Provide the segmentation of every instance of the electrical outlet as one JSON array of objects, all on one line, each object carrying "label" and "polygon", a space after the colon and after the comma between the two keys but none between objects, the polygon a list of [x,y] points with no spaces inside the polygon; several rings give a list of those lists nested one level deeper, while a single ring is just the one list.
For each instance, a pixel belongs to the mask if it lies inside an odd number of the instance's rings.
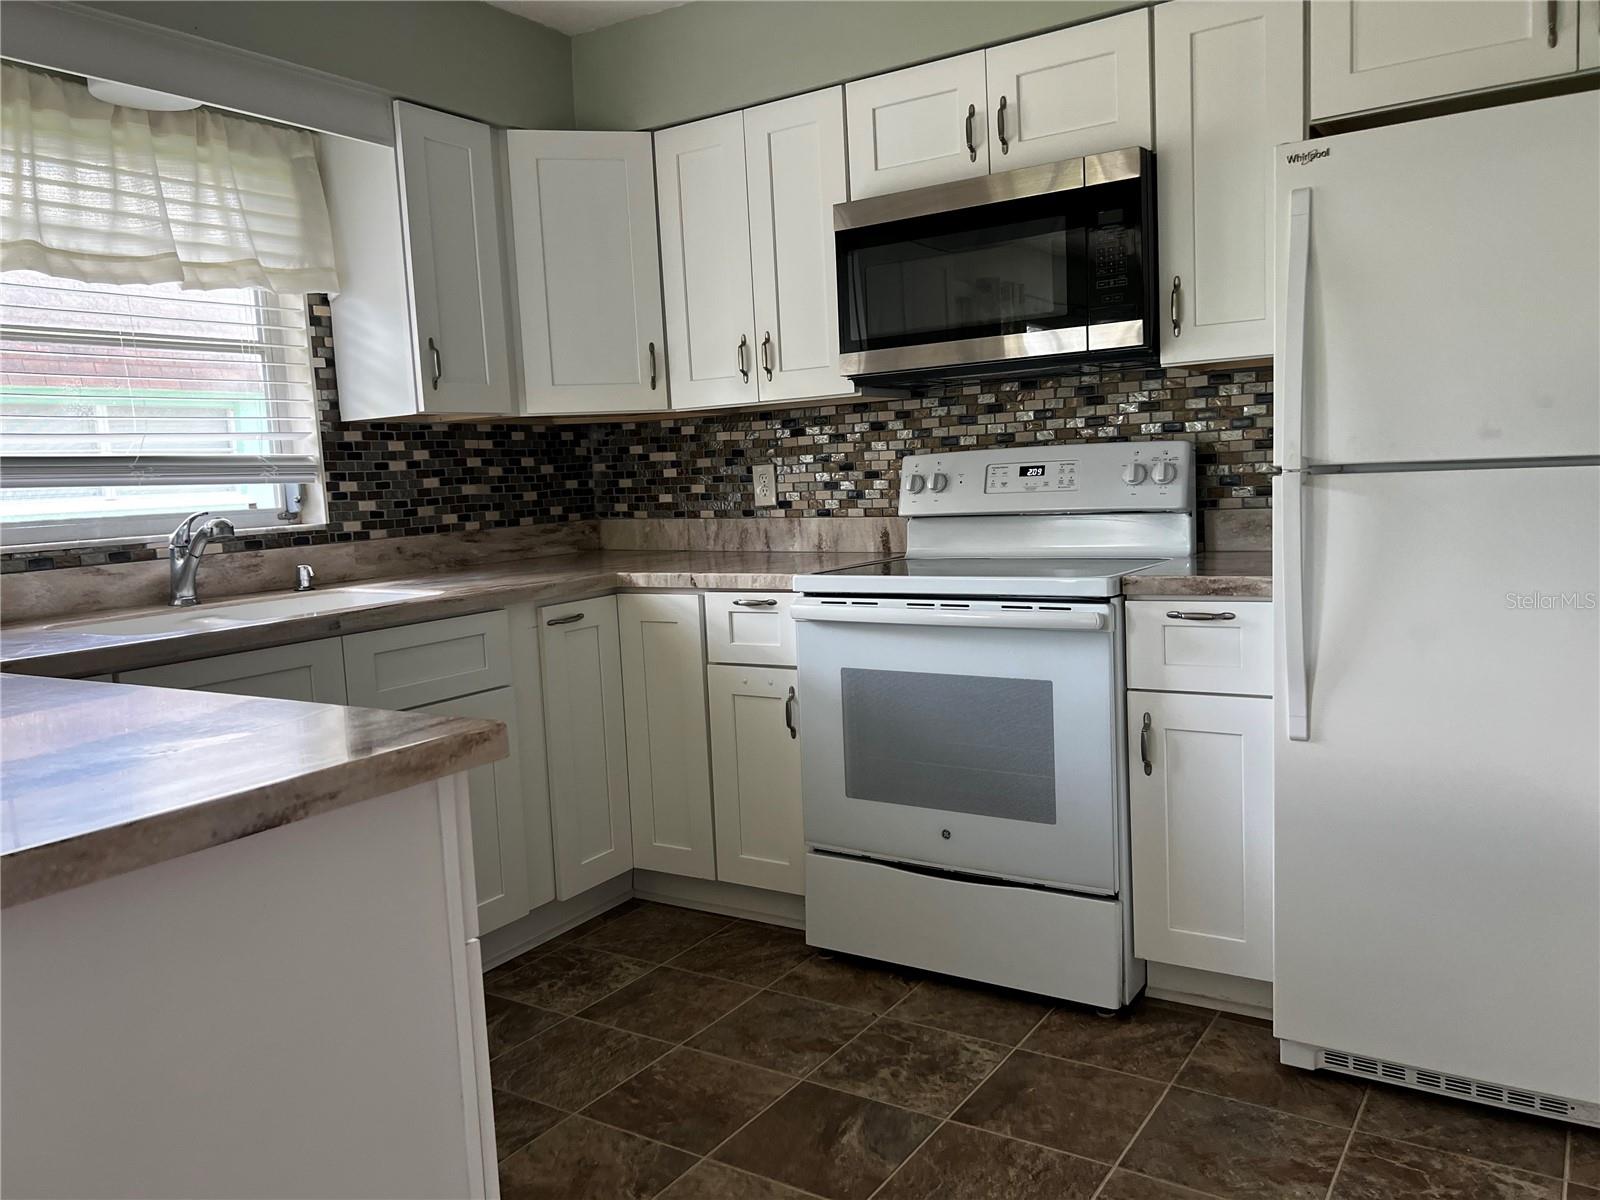
[{"label": "electrical outlet", "polygon": [[754,466],[752,474],[755,507],[769,507],[777,504],[777,481],[775,464],[768,463]]}]

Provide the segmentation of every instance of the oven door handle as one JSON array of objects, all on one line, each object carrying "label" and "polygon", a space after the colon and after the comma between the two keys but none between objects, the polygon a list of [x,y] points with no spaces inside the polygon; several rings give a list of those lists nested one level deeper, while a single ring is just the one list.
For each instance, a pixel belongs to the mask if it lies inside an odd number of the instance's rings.
[{"label": "oven door handle", "polygon": [[911,625],[1028,630],[1099,631],[1108,628],[1105,613],[1086,611],[996,610],[975,610],[956,608],[885,608],[862,605],[838,605],[802,600],[791,604],[790,613],[793,620],[861,624]]}]

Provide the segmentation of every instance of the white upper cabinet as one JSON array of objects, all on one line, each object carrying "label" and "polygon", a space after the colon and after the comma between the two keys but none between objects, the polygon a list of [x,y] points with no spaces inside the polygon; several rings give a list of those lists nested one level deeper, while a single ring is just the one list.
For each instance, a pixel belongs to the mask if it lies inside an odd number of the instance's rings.
[{"label": "white upper cabinet", "polygon": [[1311,0],[1311,119],[1316,120],[1571,72],[1580,64],[1575,0]]},{"label": "white upper cabinet", "polygon": [[839,373],[838,301],[832,215],[833,206],[848,199],[843,91],[836,87],[745,111],[744,134],[757,343],[758,393],[763,401],[815,398],[854,392],[853,383]]},{"label": "white upper cabinet", "polygon": [[989,169],[999,172],[1131,146],[1151,147],[1150,13],[1142,9],[989,49],[986,53],[987,92],[990,126],[994,136],[990,144]]},{"label": "white upper cabinet", "polygon": [[1579,70],[1600,69],[1600,0],[1579,0],[1578,21],[1578,42]]},{"label": "white upper cabinet", "polygon": [[991,167],[988,108],[984,51],[975,52],[846,84],[851,195],[857,199],[986,175]]},{"label": "white upper cabinet", "polygon": [[1265,0],[1231,3],[1208,0],[1174,0],[1155,8],[1155,81],[1161,278],[1169,303],[1162,326],[1162,362],[1170,366],[1273,354],[1274,146],[1304,138],[1303,75],[1303,11],[1300,5]]},{"label": "white upper cabinet", "polygon": [[658,132],[655,136],[662,264],[673,408],[692,408],[751,403],[758,399],[757,374],[758,345],[754,325],[743,115],[738,112]]},{"label": "white upper cabinet", "polygon": [[651,136],[645,133],[535,131],[508,131],[507,142],[524,382],[521,411],[534,416],[665,409],[667,397]]},{"label": "white upper cabinet", "polygon": [[406,253],[411,287],[420,413],[506,415],[513,412],[501,244],[491,130],[488,126],[403,102],[395,102],[395,116]]}]

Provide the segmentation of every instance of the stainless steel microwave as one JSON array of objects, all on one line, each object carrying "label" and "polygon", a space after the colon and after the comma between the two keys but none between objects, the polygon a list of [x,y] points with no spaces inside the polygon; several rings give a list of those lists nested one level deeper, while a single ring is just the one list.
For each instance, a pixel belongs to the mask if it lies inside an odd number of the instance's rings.
[{"label": "stainless steel microwave", "polygon": [[1131,148],[942,185],[844,203],[834,207],[842,373],[887,382],[971,375],[1033,373],[1066,363],[1147,355],[1157,351],[1154,157],[1147,149]]}]

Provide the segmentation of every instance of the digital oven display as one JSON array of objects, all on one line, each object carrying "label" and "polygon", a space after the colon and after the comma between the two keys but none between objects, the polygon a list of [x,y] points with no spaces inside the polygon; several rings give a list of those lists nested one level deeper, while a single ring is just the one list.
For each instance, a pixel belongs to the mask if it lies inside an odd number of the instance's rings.
[{"label": "digital oven display", "polygon": [[1023,478],[1040,478],[1044,477],[1046,470],[1045,465],[1041,464],[1035,465],[1023,465],[1018,467],[1018,475]]}]

